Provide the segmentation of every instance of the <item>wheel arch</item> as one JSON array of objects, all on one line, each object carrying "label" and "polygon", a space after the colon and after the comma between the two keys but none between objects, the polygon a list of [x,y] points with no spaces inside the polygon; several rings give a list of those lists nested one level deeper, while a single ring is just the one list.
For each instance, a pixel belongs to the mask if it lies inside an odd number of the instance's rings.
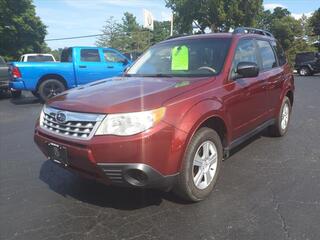
[{"label": "wheel arch", "polygon": [[40,84],[46,80],[51,79],[55,79],[63,83],[67,90],[68,88],[68,86],[66,81],[65,78],[58,74],[47,74],[43,76],[39,79],[39,80],[36,87],[36,91],[38,91]]}]

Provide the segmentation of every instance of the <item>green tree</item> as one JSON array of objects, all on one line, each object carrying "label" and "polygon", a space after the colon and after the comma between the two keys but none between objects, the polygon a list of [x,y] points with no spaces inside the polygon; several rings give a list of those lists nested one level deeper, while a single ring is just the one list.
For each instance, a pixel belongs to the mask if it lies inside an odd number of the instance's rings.
[{"label": "green tree", "polygon": [[262,11],[262,0],[200,0],[196,1],[192,0],[166,0],[166,6],[171,8],[174,12],[175,23],[180,33],[192,33],[193,25],[199,28],[200,32],[204,33],[206,28],[210,28],[212,32],[227,31],[231,28],[234,28],[240,26],[255,26],[259,17],[257,17]]},{"label": "green tree", "polygon": [[145,29],[140,25],[138,23],[135,16],[133,14],[126,12],[123,17],[120,23],[114,20],[113,16],[107,20],[105,25],[102,31],[103,35],[99,37],[96,43],[99,46],[105,46],[115,48],[120,50],[124,52],[143,51],[151,45],[163,40],[167,38],[170,34],[170,21],[158,22],[160,21],[154,21],[154,30],[153,32],[147,29]]},{"label": "green tree", "polygon": [[21,0],[17,1],[9,0],[0,0],[0,55],[4,56],[8,60],[13,60],[18,59],[21,54],[32,52],[40,52],[45,48],[44,40],[46,33],[46,27],[38,16],[36,16],[35,8],[31,0]]},{"label": "green tree", "polygon": [[310,27],[311,27],[314,34],[319,36],[320,34],[320,8],[317,10],[316,10],[310,18],[309,21]]}]

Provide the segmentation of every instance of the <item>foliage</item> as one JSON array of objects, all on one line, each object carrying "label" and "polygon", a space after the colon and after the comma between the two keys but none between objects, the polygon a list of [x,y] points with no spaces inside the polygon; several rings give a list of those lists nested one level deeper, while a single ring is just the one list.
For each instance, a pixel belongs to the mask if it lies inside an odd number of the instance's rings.
[{"label": "foliage", "polygon": [[123,17],[121,23],[115,21],[113,17],[109,18],[106,22],[106,24],[103,28],[102,32],[103,34],[96,43],[99,46],[105,46],[115,48],[120,50],[124,52],[132,52],[134,51],[141,52],[148,48],[149,46],[165,39],[170,35],[170,21],[159,22],[161,21],[154,21],[154,30],[153,32],[147,29],[145,29],[140,25],[137,22],[136,18],[133,14],[126,12]]},{"label": "foliage", "polygon": [[35,8],[31,0],[21,0],[17,1],[9,0],[0,0],[0,55],[4,56],[6,60],[11,60],[18,59],[20,55],[27,53],[37,52],[41,52],[46,46],[44,40],[46,33],[46,27],[38,16],[36,16]]},{"label": "foliage", "polygon": [[309,21],[310,27],[311,27],[314,34],[319,36],[320,34],[320,8],[317,10],[316,10],[310,18]]},{"label": "foliage", "polygon": [[200,0],[196,1],[192,0],[166,0],[166,6],[171,8],[175,13],[174,17],[179,33],[191,33],[194,25],[199,29],[201,33],[204,33],[206,28],[210,28],[212,32],[228,31],[230,28],[234,28],[240,26],[256,26],[257,16],[262,10],[262,0]]},{"label": "foliage", "polygon": [[287,51],[287,55],[289,63],[293,66],[294,64],[296,54],[302,52],[311,52],[316,51],[315,47],[309,44],[304,40],[302,39],[298,39],[300,40],[295,40]]}]

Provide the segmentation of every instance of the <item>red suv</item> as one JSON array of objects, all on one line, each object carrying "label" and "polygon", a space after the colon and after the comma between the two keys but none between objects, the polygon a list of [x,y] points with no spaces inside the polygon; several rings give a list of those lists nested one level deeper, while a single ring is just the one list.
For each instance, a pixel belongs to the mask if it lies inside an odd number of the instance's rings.
[{"label": "red suv", "polygon": [[287,132],[294,95],[294,81],[292,71],[287,62],[282,48],[270,33],[262,30],[249,28],[238,28],[232,33],[195,35],[169,39],[153,46],[140,57],[126,72],[124,76],[102,80],[65,92],[52,99],[44,106],[35,129],[35,141],[46,156],[63,167],[107,184],[147,188],[171,189],[180,196],[190,201],[200,201],[210,194],[217,180],[222,160],[228,157],[230,150],[242,143],[256,133],[268,127],[274,136],[282,136]]}]

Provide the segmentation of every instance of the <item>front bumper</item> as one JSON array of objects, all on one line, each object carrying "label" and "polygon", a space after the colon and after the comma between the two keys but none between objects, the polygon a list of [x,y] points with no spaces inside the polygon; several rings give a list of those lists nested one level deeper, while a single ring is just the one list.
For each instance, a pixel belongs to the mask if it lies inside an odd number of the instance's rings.
[{"label": "front bumper", "polygon": [[48,144],[52,143],[64,146],[67,150],[68,154],[68,166],[61,165],[69,170],[74,171],[85,177],[97,180],[106,184],[110,184],[120,186],[150,188],[169,189],[173,184],[180,168],[180,162],[183,150],[183,139],[186,135],[173,127],[164,123],[160,123],[153,130],[143,135],[132,136],[128,137],[104,136],[96,136],[88,141],[83,141],[64,138],[45,131],[38,126],[35,131],[34,140],[44,154],[48,157]]}]

